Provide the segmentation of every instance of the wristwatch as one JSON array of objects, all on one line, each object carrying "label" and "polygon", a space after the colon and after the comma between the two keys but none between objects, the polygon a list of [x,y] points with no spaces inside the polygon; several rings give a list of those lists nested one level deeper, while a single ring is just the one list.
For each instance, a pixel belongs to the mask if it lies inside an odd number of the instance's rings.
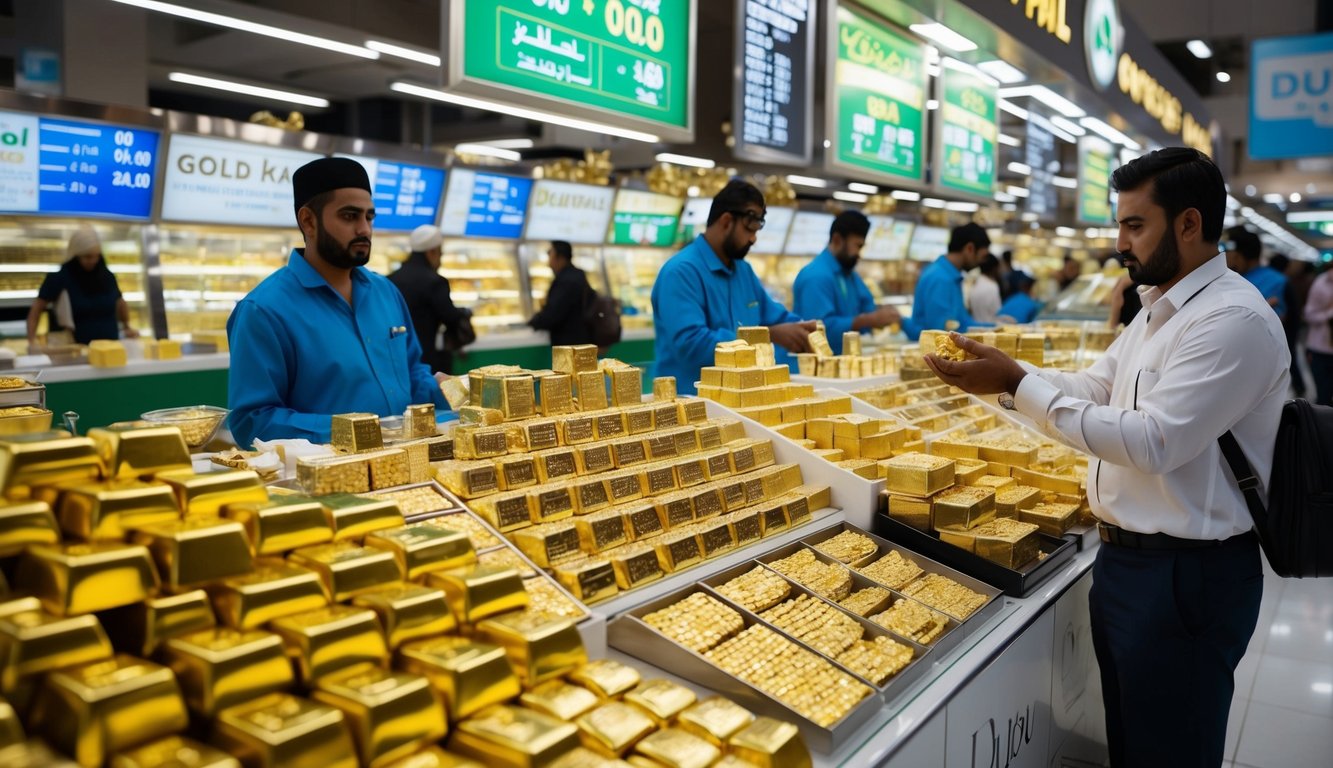
[{"label": "wristwatch", "polygon": [[1015,401],[1013,396],[1007,392],[1001,392],[997,398],[999,405],[1005,409],[1012,411],[1016,409]]}]

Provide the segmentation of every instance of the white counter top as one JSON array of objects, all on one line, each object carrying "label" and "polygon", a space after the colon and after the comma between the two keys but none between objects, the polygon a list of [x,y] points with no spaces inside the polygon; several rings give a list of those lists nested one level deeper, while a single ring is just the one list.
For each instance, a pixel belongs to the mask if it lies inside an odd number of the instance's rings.
[{"label": "white counter top", "polygon": [[45,384],[136,376],[227,369],[230,357],[228,353],[205,354],[188,355],[172,360],[157,360],[139,359],[130,361],[124,367],[100,368],[85,364],[42,367],[39,381]]}]

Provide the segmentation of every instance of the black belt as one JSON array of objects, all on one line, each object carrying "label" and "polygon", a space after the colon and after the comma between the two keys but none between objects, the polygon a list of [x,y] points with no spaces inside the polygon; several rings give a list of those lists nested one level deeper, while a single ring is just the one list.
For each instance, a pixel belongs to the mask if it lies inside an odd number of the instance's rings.
[{"label": "black belt", "polygon": [[1244,541],[1256,536],[1253,530],[1222,540],[1202,540],[1181,538],[1162,533],[1138,533],[1126,530],[1110,524],[1099,522],[1097,526],[1101,542],[1128,548],[1147,550],[1165,550],[1211,548]]}]

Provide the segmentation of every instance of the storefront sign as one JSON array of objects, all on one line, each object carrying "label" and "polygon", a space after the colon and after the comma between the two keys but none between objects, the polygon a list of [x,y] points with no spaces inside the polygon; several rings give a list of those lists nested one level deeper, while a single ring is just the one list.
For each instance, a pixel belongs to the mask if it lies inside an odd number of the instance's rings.
[{"label": "storefront sign", "polygon": [[296,228],[291,175],[297,168],[322,156],[312,153],[229,140],[178,134],[172,134],[170,141],[162,207],[162,220],[230,224],[246,226]]},{"label": "storefront sign", "polygon": [[1079,139],[1078,194],[1077,217],[1080,222],[1093,225],[1108,226],[1115,222],[1110,201],[1110,175],[1112,171],[1113,150],[1110,144],[1097,137],[1087,136]]},{"label": "storefront sign", "polygon": [[621,245],[655,247],[671,247],[676,240],[683,200],[677,197],[636,190],[621,189],[615,199],[612,224],[606,240],[608,245]]},{"label": "storefront sign", "polygon": [[925,109],[927,80],[924,65],[924,45],[887,25],[840,4],[835,11],[834,39],[830,47],[836,54],[829,91],[831,95],[827,134],[833,145],[829,151],[830,164],[884,180],[921,182],[925,157]]},{"label": "storefront sign", "polygon": [[466,169],[455,169],[450,172],[449,182],[440,226],[445,235],[498,239],[517,239],[522,232],[533,181],[527,178],[494,174]]},{"label": "storefront sign", "polygon": [[421,225],[433,225],[438,221],[439,206],[444,190],[445,171],[442,169],[352,155],[340,155],[356,160],[365,167],[373,185],[373,202],[377,212],[373,224],[376,231],[410,231]]},{"label": "storefront sign", "polygon": [[1260,40],[1253,42],[1251,61],[1252,77],[1250,91],[1249,155],[1254,159],[1271,159],[1327,155],[1333,154],[1333,32],[1327,34]]},{"label": "storefront sign", "polygon": [[534,185],[524,238],[528,240],[562,240],[577,244],[600,244],[604,241],[615,195],[615,188],[539,179]]},{"label": "storefront sign", "polygon": [[816,12],[815,0],[736,0],[736,70],[740,75],[734,88],[735,152],[738,157],[759,162],[809,163],[811,156],[811,137],[812,89]]},{"label": "storefront sign", "polygon": [[861,258],[868,260],[901,260],[906,259],[915,224],[909,220],[876,215],[869,217],[870,229],[861,253]]},{"label": "storefront sign", "polygon": [[619,126],[669,129],[658,133],[684,140],[691,138],[691,94],[694,28],[694,0],[452,0],[445,18],[445,43],[449,86],[496,100],[538,104],[575,117],[609,118]]},{"label": "storefront sign", "polygon": [[1042,221],[1054,221],[1058,215],[1059,191],[1052,180],[1060,171],[1058,148],[1048,118],[1034,105],[1030,105],[1024,144],[1024,163],[1031,169],[1028,185],[1029,195],[1023,203],[1027,212],[1034,214]]},{"label": "storefront sign", "polygon": [[819,254],[827,245],[830,238],[830,230],[835,217],[830,213],[798,211],[794,216],[783,251],[786,256],[811,256]]},{"label": "storefront sign", "polygon": [[989,200],[995,187],[998,139],[997,108],[997,83],[967,64],[945,57],[941,63],[941,75],[938,79],[940,109],[937,121],[937,135],[934,164],[937,186],[944,191],[981,196]]}]

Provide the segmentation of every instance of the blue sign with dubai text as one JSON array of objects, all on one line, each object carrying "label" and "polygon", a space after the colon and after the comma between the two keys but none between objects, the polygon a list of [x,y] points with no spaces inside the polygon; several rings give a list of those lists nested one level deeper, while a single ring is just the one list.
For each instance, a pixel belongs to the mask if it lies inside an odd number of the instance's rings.
[{"label": "blue sign with dubai text", "polygon": [[1253,159],[1275,159],[1333,155],[1333,33],[1288,37],[1254,41],[1252,50],[1251,71],[1249,154]]}]

